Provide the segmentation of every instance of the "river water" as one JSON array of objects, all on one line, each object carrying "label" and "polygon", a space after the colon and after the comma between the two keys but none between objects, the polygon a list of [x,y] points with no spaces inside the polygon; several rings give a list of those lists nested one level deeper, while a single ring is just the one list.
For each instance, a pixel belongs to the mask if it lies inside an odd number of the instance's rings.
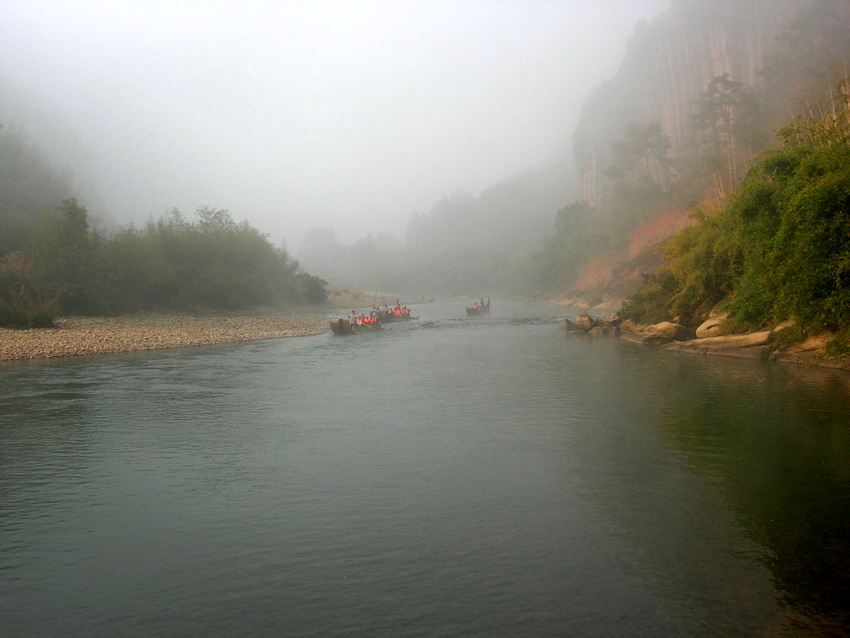
[{"label": "river water", "polygon": [[675,353],[558,330],[569,309],[495,301],[489,317],[467,319],[463,302],[437,301],[414,309],[421,319],[375,334],[341,337],[331,335],[5,365],[0,370],[0,632],[5,636],[554,636],[705,636],[844,635],[850,616],[850,387],[847,373]]}]

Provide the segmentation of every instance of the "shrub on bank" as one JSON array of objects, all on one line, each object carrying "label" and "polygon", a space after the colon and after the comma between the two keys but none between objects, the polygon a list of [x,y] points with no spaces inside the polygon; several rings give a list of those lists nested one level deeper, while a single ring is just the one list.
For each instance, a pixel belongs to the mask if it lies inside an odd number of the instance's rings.
[{"label": "shrub on bank", "polygon": [[150,221],[141,229],[131,226],[121,229],[110,236],[105,236],[89,228],[87,211],[74,200],[64,200],[57,213],[43,218],[31,237],[26,251],[33,263],[32,279],[46,295],[43,299],[31,296],[32,305],[57,296],[62,312],[81,315],[110,315],[149,310],[159,311],[232,310],[282,304],[323,303],[327,298],[322,280],[302,271],[297,261],[291,259],[284,249],[271,244],[266,236],[246,223],[235,223],[227,211],[203,207],[196,211],[198,219],[192,222],[175,210],[157,221]]},{"label": "shrub on bank", "polygon": [[55,320],[59,314],[59,305],[56,297],[46,298],[35,297],[25,293],[0,299],[0,327],[20,329],[39,328],[46,328],[53,327]]},{"label": "shrub on bank", "polygon": [[845,332],[850,323],[850,104],[849,84],[842,85],[836,109],[820,119],[792,124],[780,133],[782,148],[767,155],[750,170],[725,207],[713,215],[697,213],[699,224],[679,232],[664,247],[665,262],[624,306],[623,315],[640,323],[681,316],[681,322],[692,325],[701,322],[712,308],[720,303],[729,313],[729,328],[740,330],[758,329],[794,317],[803,335],[820,331]]},{"label": "shrub on bank", "polygon": [[44,296],[29,277],[30,266],[19,253],[12,253],[0,266],[0,327],[23,329],[32,328],[52,327],[59,312],[58,296]]}]

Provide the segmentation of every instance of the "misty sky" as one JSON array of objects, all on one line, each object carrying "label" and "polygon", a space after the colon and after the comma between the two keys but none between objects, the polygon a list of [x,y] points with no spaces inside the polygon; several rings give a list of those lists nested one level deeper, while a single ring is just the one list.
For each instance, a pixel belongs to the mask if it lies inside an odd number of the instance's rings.
[{"label": "misty sky", "polygon": [[[335,0],[199,2],[157,1],[0,0],[0,89],[12,85],[46,104],[52,129],[65,131],[77,139],[77,171],[91,175],[106,206],[119,223],[156,218],[174,206],[189,214],[201,205],[226,209],[295,250],[304,232],[314,226],[334,226],[340,240],[351,242],[369,233],[388,232],[401,237],[412,212],[426,213],[435,201],[459,188],[475,194],[523,168],[541,166],[569,148],[582,101],[591,90],[615,74],[638,19],[651,19],[669,6],[669,0]],[[25,114],[0,113],[0,121],[22,123],[32,139],[45,145]]]}]

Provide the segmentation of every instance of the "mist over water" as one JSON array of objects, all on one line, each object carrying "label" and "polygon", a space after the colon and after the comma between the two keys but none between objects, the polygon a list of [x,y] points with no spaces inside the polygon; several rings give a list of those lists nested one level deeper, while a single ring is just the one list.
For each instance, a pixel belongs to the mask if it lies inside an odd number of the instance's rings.
[{"label": "mist over water", "polygon": [[[417,320],[376,332],[0,365],[0,635],[845,636],[850,620],[850,393],[845,373],[672,353],[558,330],[568,309],[496,299],[489,316],[467,317],[463,298],[414,305]],[[499,286],[531,289],[519,267],[518,281],[506,281],[509,267],[536,253],[546,285],[562,291],[578,261],[566,249],[549,263],[539,249],[557,211],[577,199],[571,138],[587,94],[616,73],[631,33],[669,5],[667,0],[108,3],[0,0],[0,119],[11,156],[40,159],[15,133],[19,126],[69,175],[91,218],[141,225],[171,210],[202,208],[225,229],[244,220],[293,251],[312,246],[306,279],[410,294],[495,294]],[[25,263],[42,203],[4,203],[2,222],[19,222],[14,263]],[[713,72],[725,49],[708,27],[700,39],[716,57],[695,72]],[[616,134],[631,108],[585,129]],[[560,229],[577,228],[588,215],[587,204],[569,209]],[[578,255],[605,234],[568,233]],[[674,121],[687,110],[680,97],[701,88],[671,89]],[[140,261],[139,273],[170,273],[168,261]],[[222,283],[203,269],[180,284]],[[82,209],[68,206],[69,218],[86,221]],[[642,220],[632,199],[623,211]]]},{"label": "mist over water", "polygon": [[847,533],[848,380],[829,372],[660,352],[612,340],[592,340],[558,330],[565,309],[494,301],[490,317],[465,318],[462,301],[422,304],[417,321],[361,337],[315,337],[3,366],[0,370],[0,620],[7,635],[185,635],[247,633],[254,635],[715,635],[826,631],[846,621]]}]

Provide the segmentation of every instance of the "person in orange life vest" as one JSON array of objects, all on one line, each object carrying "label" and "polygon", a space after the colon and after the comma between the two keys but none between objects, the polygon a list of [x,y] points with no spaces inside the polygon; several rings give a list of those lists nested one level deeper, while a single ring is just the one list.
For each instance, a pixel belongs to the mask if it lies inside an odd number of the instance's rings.
[{"label": "person in orange life vest", "polygon": [[399,299],[398,298],[396,299],[395,308],[397,310],[399,310],[401,306],[400,303]]}]

